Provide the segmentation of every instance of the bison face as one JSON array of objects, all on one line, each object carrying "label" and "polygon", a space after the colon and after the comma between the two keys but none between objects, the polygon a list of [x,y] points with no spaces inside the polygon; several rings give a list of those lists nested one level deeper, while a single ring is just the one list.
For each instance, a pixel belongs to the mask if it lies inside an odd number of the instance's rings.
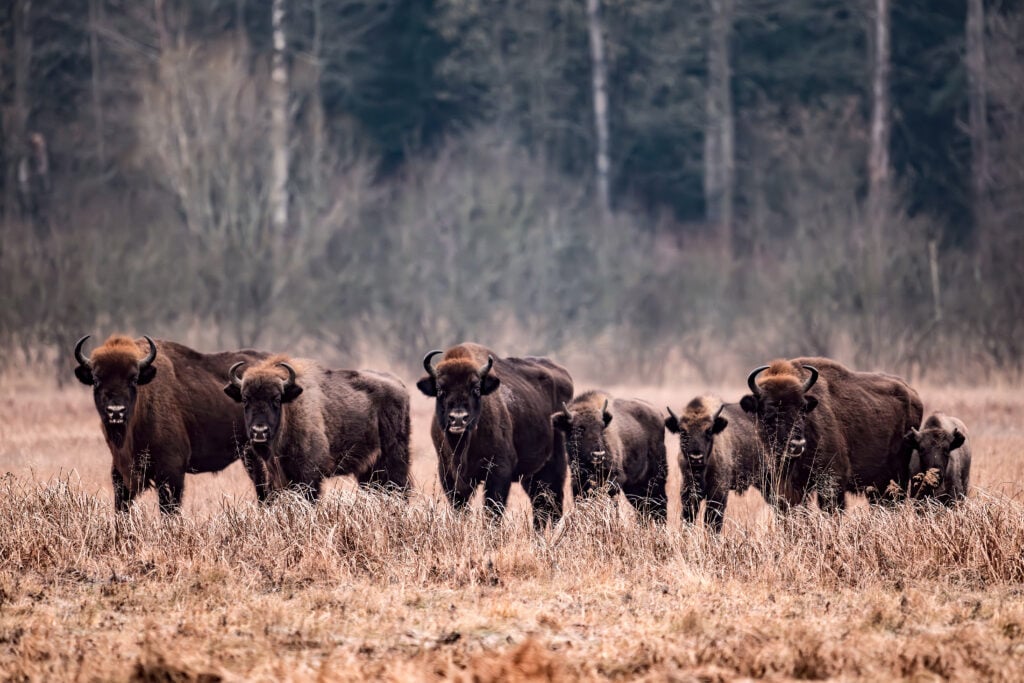
[{"label": "bison face", "polygon": [[767,366],[754,370],[747,379],[752,393],[743,397],[740,402],[742,409],[756,417],[757,429],[761,442],[775,460],[796,459],[804,454],[807,444],[805,433],[806,416],[818,406],[818,400],[806,392],[817,382],[818,371],[810,366],[803,366],[811,372],[811,377],[801,384],[797,381],[773,381],[763,388],[757,385],[756,378]]},{"label": "bison face", "polygon": [[608,403],[606,399],[602,410],[581,409],[574,413],[563,403],[563,410],[552,415],[552,426],[565,434],[565,441],[574,490],[586,495],[596,491],[614,492],[617,488],[616,480],[621,478],[621,473],[617,472],[606,441],[606,431],[613,418],[607,410]]},{"label": "bison face", "polygon": [[149,353],[139,360],[130,347],[125,352],[113,352],[109,350],[94,355],[94,359],[86,358],[82,353],[82,347],[89,336],[87,335],[78,341],[73,352],[78,363],[75,373],[80,382],[93,387],[93,398],[108,438],[118,447],[124,444],[127,428],[133,417],[138,394],[138,387],[153,381],[157,369],[152,365],[157,353],[155,344],[148,336],[144,337],[149,345]]},{"label": "bison face", "polygon": [[727,427],[729,421],[720,415],[724,407],[724,403],[714,415],[705,414],[692,418],[688,415],[684,418],[680,418],[668,407],[669,417],[665,419],[665,426],[669,432],[679,435],[680,445],[680,455],[685,458],[692,466],[701,466],[705,464],[710,456],[714,443],[714,437]]},{"label": "bison face", "polygon": [[500,387],[500,379],[489,374],[494,362],[489,355],[487,363],[479,367],[461,360],[455,360],[442,363],[435,369],[431,363],[433,356],[443,352],[431,351],[423,360],[428,375],[417,382],[417,386],[424,395],[436,398],[435,411],[438,426],[447,434],[459,437],[469,432],[477,425],[482,409],[482,397],[492,393]]},{"label": "bison face", "polygon": [[256,448],[266,448],[275,438],[279,430],[282,414],[282,405],[294,401],[303,393],[303,388],[295,383],[296,373],[288,363],[277,363],[275,367],[282,367],[290,374],[286,381],[275,374],[261,373],[240,377],[234,373],[245,362],[238,362],[229,369],[229,383],[224,388],[225,394],[243,405],[244,419],[249,440]]},{"label": "bison face", "polygon": [[921,470],[927,472],[932,469],[936,469],[938,479],[934,486],[936,489],[942,485],[951,452],[962,446],[965,440],[964,436],[959,430],[955,429],[951,432],[941,429],[927,429],[920,431],[913,429],[904,437],[907,443],[917,450],[919,455]]}]

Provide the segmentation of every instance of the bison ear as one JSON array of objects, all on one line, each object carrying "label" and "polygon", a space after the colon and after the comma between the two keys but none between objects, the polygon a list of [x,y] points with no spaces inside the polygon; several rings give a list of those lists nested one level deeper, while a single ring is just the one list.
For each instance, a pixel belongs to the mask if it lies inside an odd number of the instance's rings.
[{"label": "bison ear", "polygon": [[818,405],[818,399],[813,396],[805,396],[805,402],[803,410],[805,414],[813,411]]},{"label": "bison ear", "polygon": [[283,389],[282,403],[289,403],[295,401],[303,392],[303,388],[296,384],[291,384]]},{"label": "bison ear", "polygon": [[242,401],[242,397],[240,387],[230,381],[223,389],[224,393],[236,402],[241,403]]},{"label": "bison ear", "polygon": [[85,365],[78,365],[74,371],[77,378],[81,383],[92,386],[94,383],[91,368]]},{"label": "bison ear", "polygon": [[750,414],[756,414],[758,407],[758,399],[752,393],[741,397],[740,404],[741,408],[746,412]]},{"label": "bison ear", "polygon": [[571,417],[563,411],[560,411],[553,414],[551,417],[552,424],[554,428],[567,433],[571,428]]},{"label": "bison ear", "polygon": [[157,371],[154,365],[150,364],[139,371],[137,382],[138,385],[142,385],[150,383],[155,378]]},{"label": "bison ear", "polygon": [[425,395],[429,397],[436,397],[437,393],[437,388],[435,378],[427,376],[419,380],[416,385],[419,390]]},{"label": "bison ear", "polygon": [[487,395],[492,393],[498,389],[500,385],[500,379],[489,374],[483,378],[481,385],[481,395]]},{"label": "bison ear", "polygon": [[603,422],[605,429],[609,425],[613,418],[612,414],[604,410],[603,415]]},{"label": "bison ear", "polygon": [[964,444],[965,440],[965,436],[958,429],[954,429],[952,441],[950,447],[950,451],[960,448]]},{"label": "bison ear", "polygon": [[713,434],[717,434],[723,431],[728,425],[728,419],[719,415],[715,419],[711,430]]}]

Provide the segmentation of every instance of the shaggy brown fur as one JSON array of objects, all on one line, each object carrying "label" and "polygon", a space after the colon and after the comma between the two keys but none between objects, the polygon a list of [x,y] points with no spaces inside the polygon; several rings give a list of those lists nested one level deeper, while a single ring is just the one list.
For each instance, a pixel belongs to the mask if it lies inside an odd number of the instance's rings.
[{"label": "shaggy brown fur", "polygon": [[[803,502],[810,490],[817,490],[819,505],[828,511],[845,506],[844,492],[884,491],[891,480],[905,486],[909,475],[910,448],[903,442],[906,432],[920,424],[923,413],[922,403],[916,391],[900,378],[885,374],[855,372],[832,360],[824,358],[798,358],[791,360],[777,360],[756,377],[757,393],[744,396],[740,403],[745,411],[754,415],[761,444],[766,454],[765,467],[769,474],[768,482],[774,489],[768,497],[781,506]],[[807,366],[815,367],[820,373],[816,383],[805,393],[802,386],[812,376]]]},{"label": "shaggy brown fur", "polygon": [[[267,354],[251,350],[204,354],[170,341],[155,340],[156,357],[147,370],[139,365],[149,351],[148,342],[115,334],[94,351],[84,364],[76,368],[76,375],[82,383],[93,386],[94,399],[112,458],[112,475],[116,510],[126,510],[137,494],[151,486],[157,489],[162,512],[179,511],[183,493],[185,473],[219,472],[241,456],[261,500],[267,495],[266,471],[244,452],[245,441],[242,411],[219,390],[230,364],[241,360],[256,362]],[[125,419],[112,422],[111,407],[120,407]]]},{"label": "shaggy brown fur", "polygon": [[721,532],[729,491],[743,493],[751,486],[765,490],[760,449],[753,421],[737,404],[724,404],[718,397],[704,396],[692,399],[678,416],[671,414],[663,423],[671,433],[679,434],[680,448],[678,457],[682,480],[681,493],[684,519],[691,523],[696,519],[701,501],[705,502],[704,520],[717,532]]},{"label": "shaggy brown fur", "polygon": [[[407,491],[409,480],[410,409],[408,393],[400,380],[390,374],[371,371],[325,369],[315,361],[276,355],[244,370],[240,386],[230,380],[223,391],[236,400],[244,402],[245,422],[251,445],[265,460],[279,465],[288,486],[299,490],[311,500],[318,499],[324,478],[340,475],[353,475],[361,486],[377,485],[401,492]],[[296,372],[294,385],[290,387],[288,370],[281,363],[288,363]]]},{"label": "shaggy brown fur", "polygon": [[643,518],[665,523],[667,514],[667,465],[663,423],[660,415],[651,405],[639,400],[616,398],[603,391],[588,391],[573,399],[566,408],[551,415],[552,425],[564,434],[574,495],[585,495],[597,490],[608,490],[613,496],[621,489]]},{"label": "shaggy brown fur", "polygon": [[[924,423],[920,431],[912,430],[907,435],[907,442],[916,450],[910,464],[911,490],[916,498],[933,497],[947,506],[953,506],[968,495],[971,463],[971,442],[966,426],[960,419],[940,413],[932,413]],[[929,482],[926,476],[932,470],[938,482]]]},{"label": "shaggy brown fur", "polygon": [[[446,495],[456,510],[464,507],[480,483],[484,484],[486,506],[497,515],[504,509],[513,479],[520,479],[533,505],[535,524],[539,526],[558,519],[562,512],[566,459],[562,434],[552,427],[550,415],[573,395],[572,379],[565,369],[545,358],[500,358],[487,348],[474,343],[465,343],[449,349],[429,374],[416,384],[425,395],[437,398],[431,434],[438,455],[439,475]],[[493,365],[488,371],[489,358],[493,358]]]}]

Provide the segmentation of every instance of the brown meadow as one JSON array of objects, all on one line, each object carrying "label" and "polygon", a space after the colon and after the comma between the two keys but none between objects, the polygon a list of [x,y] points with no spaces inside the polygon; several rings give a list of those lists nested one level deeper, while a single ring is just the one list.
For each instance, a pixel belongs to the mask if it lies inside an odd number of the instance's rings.
[{"label": "brown meadow", "polygon": [[[320,507],[284,499],[265,509],[256,505],[245,473],[237,463],[221,474],[189,477],[183,517],[163,520],[149,492],[131,514],[115,521],[109,479],[109,459],[87,389],[43,389],[9,378],[0,382],[0,498],[0,679],[185,681],[244,680],[566,680],[899,679],[1018,680],[1024,676],[1024,461],[1024,390],[924,389],[926,412],[938,409],[963,417],[970,429],[975,449],[972,498],[958,510],[870,510],[859,499],[844,516],[829,517],[810,509],[775,519],[755,492],[731,500],[721,537],[679,523],[677,444],[666,436],[672,465],[669,528],[638,527],[629,509],[599,499],[577,506],[560,526],[541,535],[532,532],[521,493],[503,523],[490,525],[480,514],[454,515],[440,496],[428,431],[432,403],[413,395],[414,498],[410,503],[356,490],[347,480],[333,480]],[[695,388],[619,387],[614,392],[678,406],[702,390]]]}]

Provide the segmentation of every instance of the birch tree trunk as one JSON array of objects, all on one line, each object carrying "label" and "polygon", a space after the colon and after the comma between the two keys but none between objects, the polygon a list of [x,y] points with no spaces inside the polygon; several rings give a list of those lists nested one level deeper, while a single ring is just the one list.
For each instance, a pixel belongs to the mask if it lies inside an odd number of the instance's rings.
[{"label": "birch tree trunk", "polygon": [[735,161],[734,156],[734,120],[731,93],[731,72],[729,42],[732,26],[733,0],[708,0],[711,18],[708,45],[708,80],[706,92],[706,117],[704,153],[704,185],[706,220],[718,230],[721,243],[725,253],[733,255],[734,189]]},{"label": "birch tree trunk", "polygon": [[971,146],[971,174],[972,208],[979,250],[982,255],[992,248],[989,228],[988,203],[988,191],[991,175],[988,142],[987,104],[986,91],[987,85],[985,47],[985,13],[983,0],[967,0],[966,34],[966,62],[968,82],[969,130]]},{"label": "birch tree trunk", "polygon": [[610,176],[608,107],[607,86],[607,66],[604,47],[603,27],[600,11],[600,0],[587,0],[587,12],[592,65],[593,101],[597,142],[596,160],[596,176],[598,195],[601,208],[605,216],[609,216],[611,211],[610,196]]},{"label": "birch tree trunk", "polygon": [[890,130],[889,76],[890,66],[890,11],[889,0],[875,0],[873,36],[874,53],[872,91],[872,109],[870,129],[870,145],[868,163],[869,180],[868,215],[871,248],[876,259],[879,255],[884,219],[889,208],[891,178],[889,152]]},{"label": "birch tree trunk", "polygon": [[272,154],[269,202],[274,233],[279,236],[285,233],[288,227],[289,198],[288,193],[289,167],[289,147],[290,141],[289,130],[288,73],[286,60],[285,5],[287,0],[273,0],[271,17],[273,48],[270,95],[271,119],[271,140]]}]

